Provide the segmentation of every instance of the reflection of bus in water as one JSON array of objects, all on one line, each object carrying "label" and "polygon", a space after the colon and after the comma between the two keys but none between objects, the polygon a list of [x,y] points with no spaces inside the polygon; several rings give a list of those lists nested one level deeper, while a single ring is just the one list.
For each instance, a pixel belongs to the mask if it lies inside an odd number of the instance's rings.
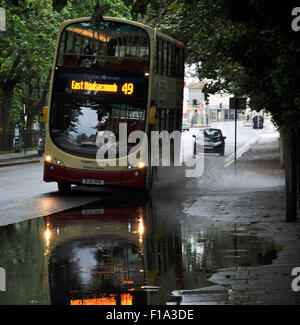
[{"label": "reflection of bus in water", "polygon": [[179,229],[175,222],[171,223],[162,216],[158,219],[152,212],[152,202],[126,203],[118,201],[105,200],[91,205],[62,212],[49,216],[45,221],[46,254],[49,260],[49,277],[51,304],[78,305],[88,304],[97,305],[152,305],[163,304],[167,302],[173,289],[183,289],[182,278],[182,267],[181,244]]},{"label": "reflection of bus in water", "polygon": [[[142,161],[143,157],[139,156],[139,150],[146,141],[140,139],[140,144],[128,138],[133,131],[144,131],[149,136],[152,130],[160,131],[165,130],[170,132],[181,129],[183,92],[184,60],[184,49],[183,44],[142,24],[117,18],[104,18],[103,22],[93,23],[88,17],[63,23],[60,28],[51,83],[46,141],[44,172],[44,182],[57,182],[59,189],[65,191],[70,190],[71,184],[100,185],[114,185],[144,187],[151,188],[153,167],[149,166],[150,156],[147,161]],[[96,157],[100,149],[105,151],[100,157],[101,166],[97,165]],[[120,124],[125,125],[126,136],[119,134]],[[112,140],[106,145],[109,135]],[[128,162],[129,156],[134,158]]]},{"label": "reflection of bus in water", "polygon": [[47,218],[45,233],[49,240],[47,252],[49,259],[49,277],[51,304],[92,305],[122,305],[145,304],[145,293],[139,289],[144,285],[144,268],[142,252],[142,245],[144,214],[144,207],[128,207],[114,209],[89,205],[87,208],[75,209],[53,215]]}]

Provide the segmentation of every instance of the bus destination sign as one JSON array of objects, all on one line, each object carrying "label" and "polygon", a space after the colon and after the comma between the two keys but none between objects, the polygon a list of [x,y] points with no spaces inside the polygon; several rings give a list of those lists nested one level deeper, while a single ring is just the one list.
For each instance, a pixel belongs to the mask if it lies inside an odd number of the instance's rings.
[{"label": "bus destination sign", "polygon": [[64,93],[68,95],[85,96],[99,96],[110,97],[112,96],[125,98],[123,97],[138,99],[147,99],[148,89],[148,78],[137,76],[118,75],[81,73],[76,72],[74,73],[56,71],[54,86],[57,93]]},{"label": "bus destination sign", "polygon": [[116,83],[111,84],[103,83],[97,83],[96,81],[92,82],[86,81],[80,81],[72,80],[71,83],[71,89],[74,90],[90,91],[110,93],[117,93],[120,91],[125,95],[133,95],[135,86],[134,87],[134,83],[128,83],[128,82],[120,84],[120,85]]}]

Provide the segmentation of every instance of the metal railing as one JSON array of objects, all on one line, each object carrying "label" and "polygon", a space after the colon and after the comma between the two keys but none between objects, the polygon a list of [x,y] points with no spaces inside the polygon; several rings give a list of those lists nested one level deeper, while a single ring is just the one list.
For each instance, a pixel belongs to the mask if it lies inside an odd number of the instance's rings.
[{"label": "metal railing", "polygon": [[[20,140],[19,138],[20,149],[29,149],[36,148],[37,144],[38,144],[38,140],[40,137],[44,137],[46,131],[42,130],[21,130],[20,133]],[[0,153],[1,151],[14,152],[15,150],[15,132],[13,131],[0,131]]]}]

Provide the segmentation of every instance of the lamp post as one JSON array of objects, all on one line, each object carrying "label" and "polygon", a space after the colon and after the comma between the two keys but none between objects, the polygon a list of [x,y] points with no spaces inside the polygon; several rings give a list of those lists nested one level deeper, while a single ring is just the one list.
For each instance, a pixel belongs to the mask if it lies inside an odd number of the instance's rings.
[{"label": "lamp post", "polygon": [[27,118],[25,104],[23,104],[24,121],[24,153],[26,156],[26,130]]},{"label": "lamp post", "polygon": [[246,109],[246,98],[236,98],[234,97],[229,99],[229,105],[230,109],[234,109],[235,111],[235,131],[234,150],[234,170],[236,176],[237,153],[237,120],[238,110]]}]

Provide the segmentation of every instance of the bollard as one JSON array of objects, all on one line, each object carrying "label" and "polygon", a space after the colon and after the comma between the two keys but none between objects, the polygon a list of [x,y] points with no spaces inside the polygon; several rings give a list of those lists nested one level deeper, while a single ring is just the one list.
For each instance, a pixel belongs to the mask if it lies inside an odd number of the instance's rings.
[{"label": "bollard", "polygon": [[0,267],[0,291],[6,291],[6,273],[4,268]]},{"label": "bollard", "polygon": [[21,138],[17,137],[15,139],[15,151],[16,153],[20,152],[20,139]]}]

